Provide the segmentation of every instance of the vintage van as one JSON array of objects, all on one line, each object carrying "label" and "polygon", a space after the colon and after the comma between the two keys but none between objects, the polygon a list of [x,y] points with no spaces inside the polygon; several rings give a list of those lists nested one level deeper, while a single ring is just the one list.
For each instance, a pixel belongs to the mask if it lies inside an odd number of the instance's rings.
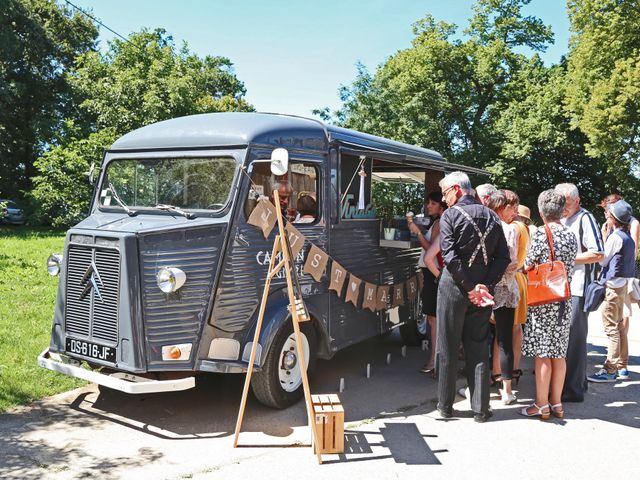
[{"label": "vintage van", "polygon": [[[444,172],[458,170],[484,175],[482,170],[448,163],[437,152],[299,117],[256,113],[215,113],[178,118],[146,126],[120,137],[104,154],[88,217],[67,232],[63,255],[53,254],[48,261],[49,273],[60,276],[50,344],[37,360],[42,367],[132,394],[194,388],[196,375],[208,372],[229,373],[246,372],[275,230],[265,239],[262,231],[246,222],[260,195],[267,196],[283,180],[272,173],[269,162],[275,148],[288,151],[286,211],[297,230],[361,280],[381,285],[405,278],[416,271],[420,248],[415,240],[382,240],[380,222],[371,203],[371,181],[423,181],[428,190],[435,190]],[[319,282],[301,271],[308,244],[296,259],[302,293],[313,321],[301,324],[307,368],[311,370],[317,358],[328,359],[341,349],[399,326],[407,342],[416,343],[425,332],[419,302],[375,312],[353,306],[328,289],[327,272]],[[276,278],[271,284],[252,382],[252,390],[261,403],[282,409],[302,396],[301,379],[289,314],[284,278]],[[316,201],[313,214],[296,222],[296,208],[304,195]],[[364,208],[356,208],[362,183],[352,180],[360,163],[367,174],[364,183]]]}]

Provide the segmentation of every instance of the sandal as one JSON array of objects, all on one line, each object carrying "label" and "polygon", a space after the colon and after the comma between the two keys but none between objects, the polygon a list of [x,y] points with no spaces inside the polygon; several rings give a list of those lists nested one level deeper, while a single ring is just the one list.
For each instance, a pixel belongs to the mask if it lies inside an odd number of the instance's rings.
[{"label": "sandal", "polygon": [[498,389],[502,389],[503,385],[502,386],[502,381],[501,374],[492,374],[491,376],[491,380],[490,387],[497,387]]},{"label": "sandal", "polygon": [[562,419],[564,416],[564,412],[562,403],[557,403],[559,404],[550,405],[551,411],[552,414],[557,418],[558,418]]},{"label": "sandal", "polygon": [[[541,420],[548,420],[550,417],[550,412],[549,408],[550,408],[549,404],[538,406],[534,401],[534,403],[524,408],[520,412],[520,414],[527,417],[540,417]],[[529,409],[533,407],[537,410],[533,413],[529,413]]]},{"label": "sandal", "polygon": [[521,375],[522,377],[523,371],[520,369],[514,369],[512,372],[512,381],[515,386],[517,386],[519,382]]}]

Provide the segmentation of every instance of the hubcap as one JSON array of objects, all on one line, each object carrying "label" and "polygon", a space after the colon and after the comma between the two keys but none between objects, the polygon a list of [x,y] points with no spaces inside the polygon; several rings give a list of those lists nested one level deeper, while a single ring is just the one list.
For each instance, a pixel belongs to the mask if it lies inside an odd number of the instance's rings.
[{"label": "hubcap", "polygon": [[[285,391],[291,393],[298,389],[302,382],[302,378],[300,370],[300,363],[298,357],[294,332],[285,341],[279,356],[279,364],[278,375],[281,386]],[[308,341],[305,335],[301,331],[303,353],[305,360],[305,368],[308,367],[310,351]]]}]

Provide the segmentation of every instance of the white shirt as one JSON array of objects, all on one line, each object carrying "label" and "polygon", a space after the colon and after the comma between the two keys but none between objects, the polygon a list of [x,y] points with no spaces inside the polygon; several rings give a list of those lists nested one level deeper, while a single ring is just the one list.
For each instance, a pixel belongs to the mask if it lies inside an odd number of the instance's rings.
[{"label": "white shirt", "polygon": [[[578,246],[578,255],[582,252],[604,253],[600,230],[592,214],[582,207],[580,210],[571,217],[562,219],[561,223],[569,228],[574,234],[577,240]],[[583,264],[576,264],[574,270],[571,282],[571,295],[581,297],[584,295],[586,266]],[[590,275],[589,284],[594,280],[594,264],[590,266]],[[582,224],[582,238],[580,238],[580,224]]]}]

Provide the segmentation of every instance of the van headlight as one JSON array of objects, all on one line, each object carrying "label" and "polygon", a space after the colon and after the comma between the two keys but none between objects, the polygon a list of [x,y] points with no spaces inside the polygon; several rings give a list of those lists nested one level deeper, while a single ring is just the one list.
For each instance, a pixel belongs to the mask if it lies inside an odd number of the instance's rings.
[{"label": "van headlight", "polygon": [[173,267],[162,267],[158,272],[156,277],[158,286],[163,293],[171,293],[176,291],[183,286],[186,280],[186,274],[181,269]]},{"label": "van headlight", "polygon": [[59,254],[51,254],[47,260],[47,268],[49,275],[53,276],[57,276],[60,272],[63,259],[63,255]]}]

